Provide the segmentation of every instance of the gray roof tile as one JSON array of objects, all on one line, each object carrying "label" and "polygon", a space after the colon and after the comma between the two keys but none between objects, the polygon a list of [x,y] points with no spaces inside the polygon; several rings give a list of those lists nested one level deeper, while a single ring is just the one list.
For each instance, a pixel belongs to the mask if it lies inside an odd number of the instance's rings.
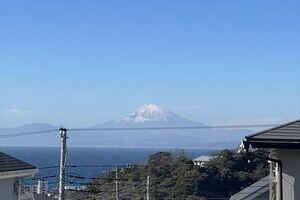
[{"label": "gray roof tile", "polygon": [[24,170],[31,169],[35,169],[37,168],[25,162],[13,157],[2,152],[0,152],[0,172],[13,171]]},{"label": "gray roof tile", "polygon": [[300,120],[298,120],[285,124],[266,130],[247,136],[246,135],[246,139],[245,143],[251,144],[252,147],[257,148],[272,148],[293,149],[300,149]]},{"label": "gray roof tile", "polygon": [[270,177],[268,176],[265,177],[255,183],[244,189],[230,198],[230,200],[248,200],[261,199],[265,199],[267,200],[268,198],[259,198],[262,196],[267,196],[267,197],[269,196],[265,194],[267,193],[268,195],[269,191],[269,189]]},{"label": "gray roof tile", "polygon": [[300,119],[286,124],[285,124],[266,130],[262,131],[252,135],[246,137],[247,139],[258,140],[266,139],[269,140],[287,140],[300,141]]}]

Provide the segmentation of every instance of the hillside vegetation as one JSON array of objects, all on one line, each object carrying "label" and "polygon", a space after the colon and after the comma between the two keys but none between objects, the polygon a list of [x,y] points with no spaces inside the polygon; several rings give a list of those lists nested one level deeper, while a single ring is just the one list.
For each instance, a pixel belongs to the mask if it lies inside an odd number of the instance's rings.
[{"label": "hillside vegetation", "polygon": [[[207,198],[227,198],[258,180],[268,174],[268,169],[267,162],[259,159],[252,159],[250,163],[245,153],[238,154],[229,150],[223,150],[213,159],[205,164],[203,167],[195,166],[190,158],[183,152],[172,154],[168,152],[159,152],[150,156],[147,165],[132,165],[118,170],[119,188],[119,199],[137,199],[139,200],[146,199],[146,184],[147,176],[150,175],[150,199],[182,199],[180,200],[188,199],[203,200]],[[94,180],[87,188],[86,192],[90,194],[95,194],[95,199],[116,199],[115,186],[115,171],[111,171]],[[257,151],[256,154],[266,154],[266,152]]]}]

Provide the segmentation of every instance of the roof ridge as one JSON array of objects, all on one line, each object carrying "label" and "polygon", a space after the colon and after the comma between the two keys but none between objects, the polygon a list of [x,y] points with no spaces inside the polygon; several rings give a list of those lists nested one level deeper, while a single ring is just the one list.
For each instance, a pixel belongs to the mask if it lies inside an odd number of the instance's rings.
[{"label": "roof ridge", "polygon": [[261,134],[264,133],[274,130],[290,125],[295,123],[300,122],[300,119],[296,119],[298,120],[295,120],[291,122],[285,123],[281,125],[276,126],[272,128],[271,128],[261,131],[258,132],[245,137],[245,138],[249,139],[253,137]]}]

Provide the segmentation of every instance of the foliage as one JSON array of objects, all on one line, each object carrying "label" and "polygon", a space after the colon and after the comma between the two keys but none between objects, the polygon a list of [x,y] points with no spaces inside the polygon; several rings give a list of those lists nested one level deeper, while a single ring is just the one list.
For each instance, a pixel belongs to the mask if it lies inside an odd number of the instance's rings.
[{"label": "foliage", "polygon": [[[222,150],[211,160],[202,167],[194,165],[192,160],[183,152],[178,152],[174,154],[167,152],[159,152],[150,156],[147,165],[132,165],[117,171],[120,179],[119,186],[120,190],[120,199],[145,199],[146,195],[146,181],[148,174],[150,177],[150,195],[151,199],[175,199],[204,200],[206,198],[229,197],[244,188],[255,182],[268,174],[268,166],[265,160],[255,159],[249,162],[249,157],[244,153],[238,153],[228,150]],[[105,191],[112,191],[111,194],[106,194],[105,199],[112,199],[115,195],[112,190],[115,188],[115,171],[111,171],[100,178],[102,178],[94,181],[87,187],[87,191],[97,193],[105,193]],[[268,152],[259,151],[255,154],[266,155]]]}]

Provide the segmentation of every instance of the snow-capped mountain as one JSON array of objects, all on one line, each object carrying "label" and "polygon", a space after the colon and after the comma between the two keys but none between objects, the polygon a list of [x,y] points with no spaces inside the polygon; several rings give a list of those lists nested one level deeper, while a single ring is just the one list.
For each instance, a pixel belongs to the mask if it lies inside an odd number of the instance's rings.
[{"label": "snow-capped mountain", "polygon": [[[131,130],[115,131],[102,131],[89,133],[89,137],[93,134],[92,140],[88,143],[101,146],[105,145],[109,146],[134,147],[187,147],[210,148],[232,148],[238,145],[240,141],[245,135],[249,133],[249,130],[235,129],[214,129],[207,127],[202,123],[189,120],[182,117],[161,106],[154,104],[147,104],[138,108],[132,113],[117,120],[111,121],[91,128],[131,128],[154,127],[185,127],[198,126],[205,127],[200,129],[172,130],[167,129],[163,130],[143,130],[135,131]],[[81,146],[88,139],[84,134],[81,134],[81,139],[72,140]]]},{"label": "snow-capped mountain", "polygon": [[140,107],[132,113],[120,119],[108,122],[102,125],[97,126],[97,127],[106,126],[122,126],[120,127],[127,126],[132,126],[130,127],[139,126],[172,126],[187,125],[185,126],[192,125],[203,125],[203,124],[196,122],[191,121],[184,118],[170,111],[163,107],[156,104],[146,104]]},{"label": "snow-capped mountain", "polygon": [[117,122],[122,123],[135,123],[154,122],[159,122],[176,121],[180,121],[181,119],[180,117],[159,106],[155,104],[147,104],[139,108],[133,113],[132,113],[125,117],[120,120],[115,121]]},{"label": "snow-capped mountain", "polygon": [[[240,141],[246,135],[252,132],[248,130],[242,129],[215,129],[206,127],[199,129],[176,129],[137,130],[107,131],[97,130],[85,132],[68,131],[68,145],[73,146],[100,147],[174,147],[213,148],[233,148],[238,145]],[[188,120],[156,104],[147,104],[137,109],[134,112],[120,119],[108,122],[91,128],[111,128],[159,127],[178,127],[201,126],[205,126],[204,124]],[[0,145],[6,146],[10,145],[25,146],[58,146],[60,139],[59,131],[55,131],[47,134],[32,135],[23,137],[1,138]],[[40,123],[38,124],[31,124],[20,127],[4,129],[0,129],[0,134],[5,134],[53,129],[55,126]]]}]

